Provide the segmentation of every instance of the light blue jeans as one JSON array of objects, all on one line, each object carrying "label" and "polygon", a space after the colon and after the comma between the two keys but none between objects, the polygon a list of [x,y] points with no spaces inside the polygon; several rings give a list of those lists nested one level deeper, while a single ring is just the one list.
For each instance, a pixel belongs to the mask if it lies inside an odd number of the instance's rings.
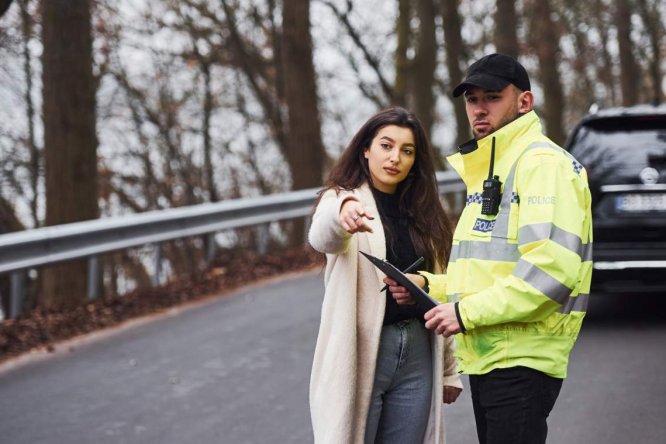
[{"label": "light blue jeans", "polygon": [[399,444],[422,443],[427,425],[432,395],[432,360],[429,333],[419,320],[413,319],[384,326],[381,335],[374,383],[366,426],[365,444]]}]

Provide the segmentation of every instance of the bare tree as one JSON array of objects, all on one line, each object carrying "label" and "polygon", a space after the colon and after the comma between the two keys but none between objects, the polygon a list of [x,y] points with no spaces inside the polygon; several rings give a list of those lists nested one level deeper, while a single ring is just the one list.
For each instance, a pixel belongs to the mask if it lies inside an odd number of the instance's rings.
[{"label": "bare tree", "polygon": [[[461,31],[461,18],[459,14],[457,0],[441,0],[441,13],[443,18],[444,28],[446,63],[449,75],[449,87],[446,95],[450,97],[450,91],[463,80],[463,72],[460,67],[460,61],[467,62],[467,52],[463,42]],[[455,113],[456,127],[456,144],[460,145],[469,139],[470,135],[470,131],[464,104],[461,100],[454,100],[453,105]]]},{"label": "bare tree", "polygon": [[430,136],[434,122],[434,109],[435,101],[433,88],[435,81],[435,72],[437,64],[437,46],[435,20],[436,14],[434,0],[417,0],[416,5],[416,11],[419,21],[419,25],[416,40],[415,56],[413,61],[411,87],[414,105],[413,110],[421,121],[427,134]]},{"label": "bare tree", "polygon": [[645,26],[649,48],[648,70],[651,86],[651,92],[646,93],[650,97],[653,104],[661,104],[663,95],[661,85],[663,76],[662,67],[662,53],[664,34],[665,36],[663,20],[658,7],[658,1],[642,0],[637,0],[638,9]]},{"label": "bare tree", "polygon": [[[357,29],[353,25],[350,18],[353,8],[353,2],[347,1],[345,10],[340,9],[335,2],[329,1],[324,1],[338,19],[355,45],[361,52],[364,60],[369,68],[376,74],[379,93],[375,92],[375,88],[361,82],[359,83],[359,87],[364,95],[370,100],[379,108],[383,108],[392,103],[395,103],[395,94],[393,86],[384,70],[381,68],[379,59],[373,55],[368,46],[363,43],[363,34]],[[358,73],[359,69],[355,61],[350,58],[350,64]]]},{"label": "bare tree", "polygon": [[596,0],[591,4],[592,10],[590,16],[591,20],[599,34],[600,40],[597,50],[600,54],[595,54],[595,58],[601,60],[597,67],[597,78],[600,83],[604,85],[608,95],[606,102],[607,105],[613,105],[617,104],[616,79],[613,69],[615,64],[609,50],[610,44],[610,39],[609,30],[612,22],[609,11],[609,6],[605,0]]},{"label": "bare tree", "polygon": [[600,63],[588,38],[588,34],[592,25],[587,20],[591,13],[591,7],[589,3],[583,3],[577,0],[565,0],[560,16],[563,20],[567,31],[573,38],[574,50],[568,63],[573,69],[576,81],[571,85],[570,92],[566,100],[568,109],[573,111],[574,120],[578,120],[596,100],[595,87],[596,79],[592,78],[594,70],[590,69]]},{"label": "bare tree", "polygon": [[494,19],[495,24],[494,41],[497,52],[506,54],[518,58],[520,51],[517,34],[518,24],[518,18],[516,10],[515,0],[496,0],[496,9]]},{"label": "bare tree", "polygon": [[410,30],[411,13],[410,0],[398,0],[398,15],[396,21],[396,32],[397,44],[395,56],[396,75],[393,90],[393,104],[401,106],[407,106],[408,80],[410,68],[410,64],[407,53],[410,46],[411,28]]},{"label": "bare tree", "polygon": [[[246,78],[254,95],[261,105],[277,143],[283,150],[286,145],[286,139],[284,117],[279,99],[278,86],[276,72],[282,69],[279,62],[273,56],[270,60],[263,55],[265,48],[255,47],[251,41],[243,36],[238,27],[237,10],[230,0],[221,0],[220,2],[226,19],[219,24],[229,37],[225,40],[231,47],[231,62]],[[266,30],[266,38],[275,37],[276,30]]]},{"label": "bare tree", "polygon": [[[96,218],[98,214],[97,171],[96,149],[97,145],[96,129],[95,82],[92,70],[91,0],[42,0],[43,84],[44,147],[46,164],[46,225],[54,225]],[[86,300],[86,261],[79,261],[45,269],[43,275],[43,292],[41,304],[46,307],[72,306]]]},{"label": "bare tree", "polygon": [[552,0],[533,0],[531,4],[531,27],[532,45],[536,51],[539,62],[539,75],[544,91],[544,113],[547,135],[558,144],[563,144],[567,136],[563,126],[564,94],[559,72],[560,56],[559,43],[560,39],[559,24],[553,21],[553,10],[551,6]]},{"label": "bare tree", "polygon": [[[312,49],[309,14],[310,8],[310,0],[285,0],[283,5],[282,26],[282,53],[283,59],[285,99],[288,111],[288,121],[287,140],[285,152],[292,174],[292,189],[301,189],[320,186],[322,182],[324,159],[324,150],[321,138],[317,91]],[[303,219],[298,219],[295,223],[293,243],[301,244],[304,234]]]},{"label": "bare tree", "polygon": [[204,163],[204,175],[206,179],[206,186],[208,190],[210,202],[215,202],[219,200],[219,195],[214,178],[214,171],[212,159],[211,121],[213,110],[213,95],[211,85],[211,65],[208,60],[202,59],[200,65],[204,80],[203,119],[202,129],[203,137]]},{"label": "bare tree", "polygon": [[615,24],[617,28],[617,36],[621,71],[620,76],[620,82],[622,94],[622,104],[626,106],[635,105],[638,101],[641,78],[638,66],[636,62],[633,50],[634,46],[631,37],[631,20],[632,12],[629,0],[615,0]]},{"label": "bare tree", "polygon": [[285,0],[283,7],[282,36],[283,63],[285,86],[285,97],[288,110],[288,125],[286,151],[288,161],[292,171],[293,189],[302,189],[321,185],[323,170],[323,148],[321,140],[317,92],[310,31],[309,10],[310,0]]}]

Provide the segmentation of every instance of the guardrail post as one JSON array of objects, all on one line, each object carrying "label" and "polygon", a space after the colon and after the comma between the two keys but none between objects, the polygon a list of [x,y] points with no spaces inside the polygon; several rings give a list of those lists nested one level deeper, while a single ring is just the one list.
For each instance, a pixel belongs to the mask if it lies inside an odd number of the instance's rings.
[{"label": "guardrail post", "polygon": [[207,233],[205,240],[206,242],[206,260],[209,265],[214,259],[216,254],[217,248],[217,244],[214,231],[213,233]]},{"label": "guardrail post", "polygon": [[256,231],[257,229],[257,251],[259,255],[264,255],[267,253],[269,240],[270,239],[269,230],[269,224],[264,223],[257,226]]},{"label": "guardrail post", "polygon": [[99,256],[90,256],[88,259],[87,289],[87,296],[89,300],[95,300],[98,296],[98,290],[99,268]]},{"label": "guardrail post", "polygon": [[312,216],[306,216],[304,219],[304,235],[303,242],[305,246],[309,246],[309,241],[308,237],[310,226],[312,222]]},{"label": "guardrail post", "polygon": [[154,248],[153,259],[153,273],[151,276],[151,283],[153,287],[159,286],[161,282],[162,266],[162,250],[161,243],[152,244]]},{"label": "guardrail post", "polygon": [[9,317],[14,318],[18,317],[22,313],[25,285],[24,286],[25,276],[25,272],[21,270],[10,273],[10,294]]},{"label": "guardrail post", "polygon": [[454,204],[455,208],[454,209],[456,214],[460,214],[460,213],[464,207],[466,197],[464,192],[455,192],[454,195]]}]

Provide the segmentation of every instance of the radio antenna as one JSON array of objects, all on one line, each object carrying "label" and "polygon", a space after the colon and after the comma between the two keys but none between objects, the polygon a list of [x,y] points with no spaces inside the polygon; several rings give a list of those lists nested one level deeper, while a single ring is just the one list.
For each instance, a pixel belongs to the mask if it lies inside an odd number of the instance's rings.
[{"label": "radio antenna", "polygon": [[493,178],[495,153],[495,137],[492,138],[491,152],[490,165],[489,170],[488,179],[492,179]]}]

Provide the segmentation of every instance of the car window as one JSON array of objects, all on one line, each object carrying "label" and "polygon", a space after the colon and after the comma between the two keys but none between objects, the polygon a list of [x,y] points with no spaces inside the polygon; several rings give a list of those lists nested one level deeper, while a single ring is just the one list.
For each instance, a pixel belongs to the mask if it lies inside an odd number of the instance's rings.
[{"label": "car window", "polygon": [[666,167],[666,116],[659,119],[608,119],[590,122],[580,128],[569,146],[571,152],[597,180],[630,176],[634,176],[642,169],[649,166],[662,170]]}]

